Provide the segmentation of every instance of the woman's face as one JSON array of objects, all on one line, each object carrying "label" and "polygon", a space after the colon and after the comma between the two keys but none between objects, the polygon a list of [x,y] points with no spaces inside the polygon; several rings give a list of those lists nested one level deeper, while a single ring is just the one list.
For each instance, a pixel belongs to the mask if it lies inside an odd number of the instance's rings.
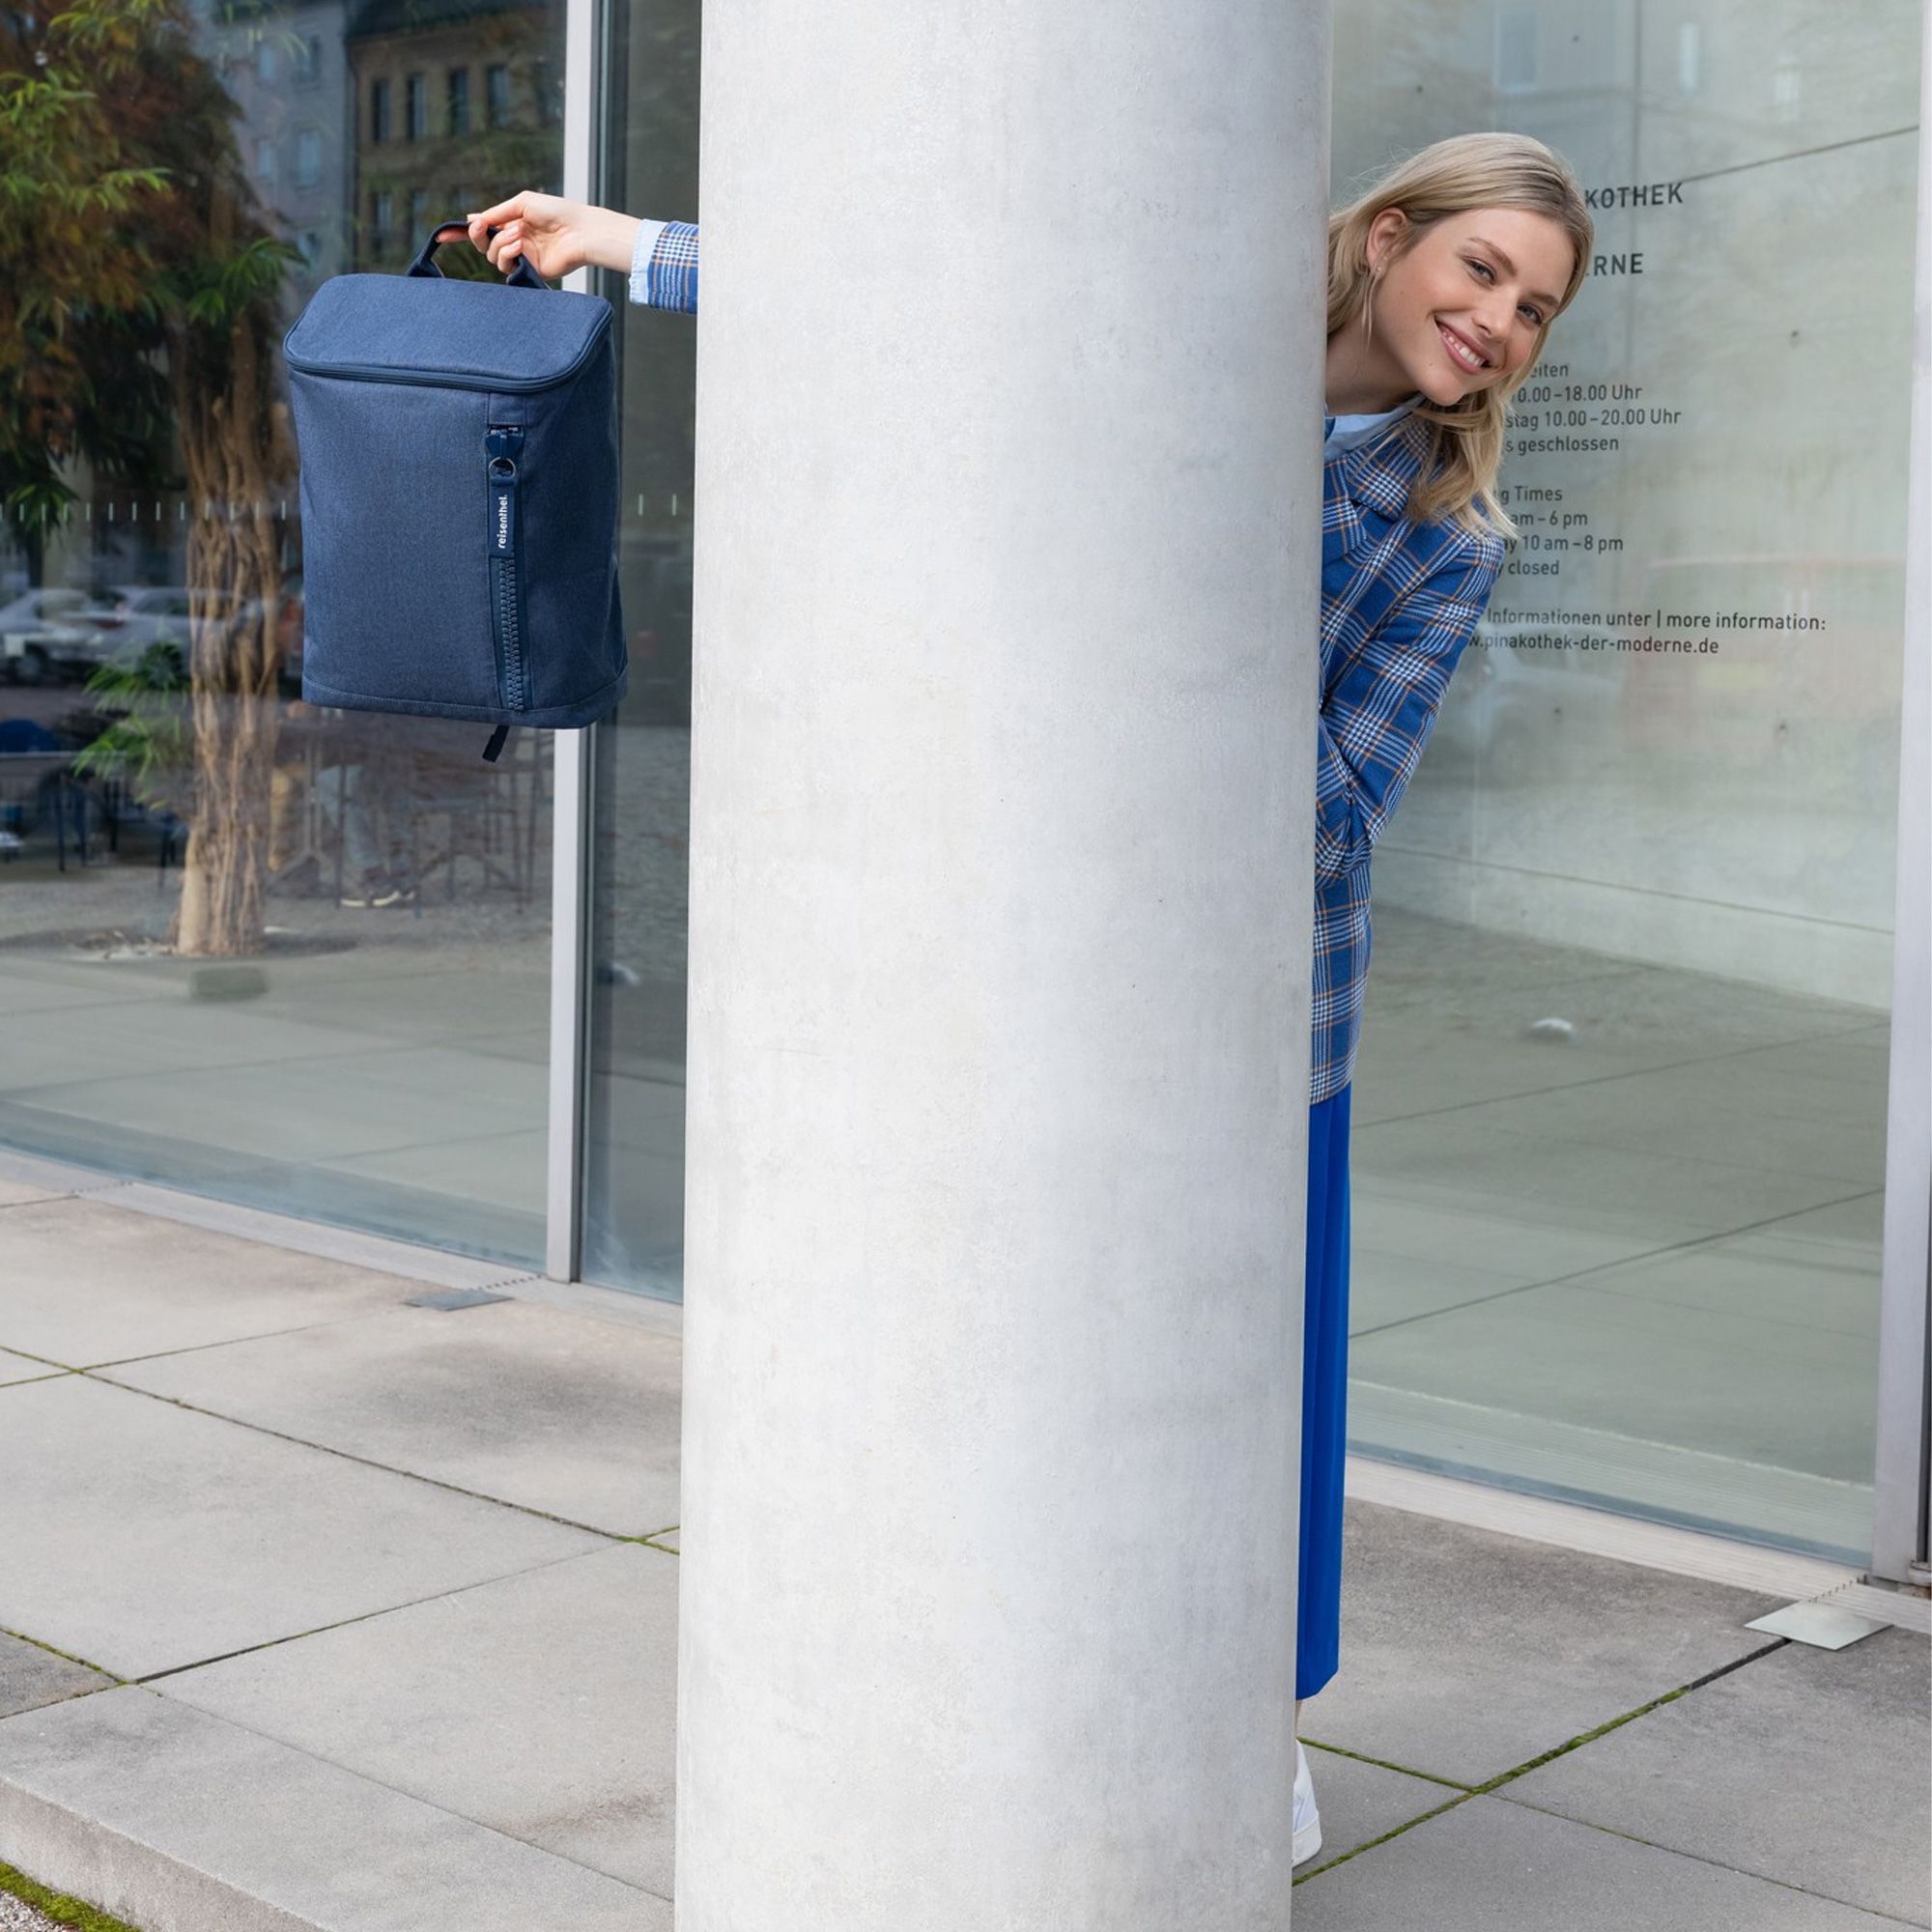
[{"label": "woman's face", "polygon": [[1369,230],[1370,265],[1384,265],[1373,298],[1372,350],[1389,357],[1405,393],[1418,389],[1435,404],[1453,405],[1470,393],[1507,381],[1528,360],[1569,280],[1574,258],[1570,238],[1557,221],[1531,211],[1500,206],[1449,215],[1425,232],[1400,260],[1393,259],[1393,245],[1406,226],[1400,210],[1384,210]]}]

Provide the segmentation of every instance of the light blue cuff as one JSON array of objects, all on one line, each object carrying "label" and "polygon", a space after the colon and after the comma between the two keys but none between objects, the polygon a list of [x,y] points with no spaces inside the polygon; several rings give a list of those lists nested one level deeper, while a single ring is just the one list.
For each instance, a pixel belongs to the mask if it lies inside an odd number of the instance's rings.
[{"label": "light blue cuff", "polygon": [[628,298],[632,303],[646,304],[648,300],[646,276],[650,260],[658,240],[668,223],[661,220],[643,219],[640,223],[634,249],[628,286]]}]

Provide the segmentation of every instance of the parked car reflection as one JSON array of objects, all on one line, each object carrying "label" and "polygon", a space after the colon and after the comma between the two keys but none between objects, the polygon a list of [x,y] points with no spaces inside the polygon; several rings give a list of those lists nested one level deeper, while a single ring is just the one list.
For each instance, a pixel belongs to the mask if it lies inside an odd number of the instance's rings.
[{"label": "parked car reflection", "polygon": [[92,661],[130,667],[157,648],[167,654],[177,675],[185,675],[189,658],[192,620],[196,617],[229,619],[258,608],[258,600],[242,600],[231,591],[196,591],[186,586],[118,585],[100,592],[83,612],[83,622],[93,632]]},{"label": "parked car reflection", "polygon": [[67,585],[30,589],[0,608],[0,669],[11,684],[36,685],[47,682],[87,662],[92,639],[83,616],[91,601],[87,592]]}]

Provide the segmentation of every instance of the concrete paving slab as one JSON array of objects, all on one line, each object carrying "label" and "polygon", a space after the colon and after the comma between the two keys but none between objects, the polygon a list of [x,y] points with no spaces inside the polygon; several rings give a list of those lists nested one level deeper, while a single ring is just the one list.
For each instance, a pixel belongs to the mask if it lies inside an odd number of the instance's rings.
[{"label": "concrete paving slab", "polygon": [[170,1677],[167,1695],[668,1899],[672,1890],[678,1559],[633,1544],[613,1548]]},{"label": "concrete paving slab", "polygon": [[[1813,1075],[1805,1094],[1795,1094],[1779,1065],[1745,1055],[1554,1088],[1544,1093],[1458,1108],[1456,1123],[1607,1148],[1619,1146],[1698,1162],[1716,1153],[1726,1165],[1795,1174],[1866,1186],[1884,1179],[1884,1092],[1846,1078],[1828,1081]],[[1807,1097],[1817,1102],[1818,1112],[1801,1111]]]},{"label": "concrete paving slab", "polygon": [[[466,1046],[477,1055],[510,1058],[548,1066],[551,1049],[551,1040],[548,1026],[515,1026],[481,1034],[471,1031],[464,1035]],[[531,1011],[535,1003],[533,998],[523,1001],[519,1011],[526,1016]]]},{"label": "concrete paving slab", "polygon": [[71,1372],[63,1367],[53,1365],[0,1349],[0,1386]]},{"label": "concrete paving slab", "polygon": [[1308,1876],[1325,1864],[1350,1854],[1397,1828],[1419,1819],[1463,1794],[1462,1788],[1415,1776],[1311,1745],[1306,1747],[1322,1830],[1322,1846],[1315,1860],[1297,1872],[1297,1878]]},{"label": "concrete paving slab", "polygon": [[603,1321],[646,1327],[660,1333],[681,1338],[683,1330],[683,1308],[679,1301],[631,1290],[612,1290],[585,1281],[563,1283],[533,1275],[510,1280],[505,1291],[512,1298],[583,1314]]},{"label": "concrete paving slab", "polygon": [[3,1085],[9,1091],[38,1091],[44,1105],[46,1094],[76,1083],[126,1078],[131,1069],[153,1078],[215,1067],[242,1067],[329,1057],[374,1042],[289,1015],[264,1015],[257,1000],[243,1003],[193,1000],[185,986],[169,988],[162,997],[89,1009],[85,1020],[21,1029],[18,1037],[9,1037]]},{"label": "concrete paving slab", "polygon": [[[1640,1327],[1650,1319],[1669,1323],[1674,1310],[1688,1310],[1706,1323],[1736,1322],[1762,1347],[1774,1352],[1805,1346],[1791,1330],[1821,1330],[1837,1337],[1860,1338],[1849,1350],[1857,1374],[1864,1375],[1877,1324],[1880,1258],[1877,1247],[1761,1231],[1701,1242],[1572,1275],[1563,1286],[1655,1304],[1655,1318],[1634,1310],[1629,1320]],[[1437,1256],[1392,1252],[1377,1243],[1378,1218],[1372,1202],[1359,1209],[1350,1290],[1350,1335],[1363,1336],[1384,1327],[1497,1299],[1496,1317],[1507,1323],[1513,1290],[1542,1285],[1519,1273],[1456,1264]],[[1492,1372],[1485,1375],[1485,1398],[1513,1397],[1522,1378]],[[1779,1460],[1790,1463],[1799,1454],[1779,1427]],[[1616,1385],[1619,1377],[1591,1377]],[[1701,1446],[1693,1436],[1684,1446]]]},{"label": "concrete paving slab", "polygon": [[548,1151],[547,1124],[539,1122],[507,1132],[451,1138],[316,1163],[322,1170],[445,1195],[459,1201],[482,1201],[534,1214],[545,1209]]},{"label": "concrete paving slab", "polygon": [[1367,1333],[1389,1324],[1473,1304],[1535,1284],[1535,1279],[1501,1270],[1469,1266],[1435,1258],[1423,1260],[1385,1251],[1357,1236],[1352,1241],[1350,1263],[1349,1310],[1351,1336]]},{"label": "concrete paving slab", "polygon": [[153,1691],[132,1686],[0,1720],[0,1856],[50,1887],[79,1894],[150,1932],[671,1932],[671,1907],[660,1898]]},{"label": "concrete paving slab", "polygon": [[19,1151],[10,1146],[0,1146],[0,1185],[23,1190],[18,1200],[52,1198],[81,1192],[99,1192],[119,1185],[117,1178],[94,1169]]},{"label": "concrete paving slab", "polygon": [[1932,1645],[1913,1632],[1888,1629],[1839,1652],[1788,1644],[1502,1787],[1497,1795],[1790,1884],[1918,1925],[1932,1923],[1932,1794],[1926,1779],[1927,1730],[1932,1730]]},{"label": "concrete paving slab", "polygon": [[[1784,1081],[1804,1082],[1814,1078],[1847,1080],[1884,1085],[1889,1070],[1889,1021],[1881,1012],[1866,1023],[1840,1030],[1831,1026],[1805,1027],[1804,1037],[1751,1050],[1754,1063],[1773,1068]],[[1857,1013],[1858,1009],[1820,1002],[1819,1012]],[[1718,981],[1728,990],[1735,982]]]},{"label": "concrete paving slab", "polygon": [[381,1049],[232,1067],[185,1068],[161,1078],[146,1073],[21,1089],[9,1095],[14,1102],[118,1129],[179,1137],[182,1121],[194,1122],[194,1140],[236,1153],[296,1162],[345,1157],[471,1134],[480,1121],[504,1128],[542,1122],[548,1098],[545,1070],[523,1062],[446,1048],[386,1045]]},{"label": "concrete paving slab", "polygon": [[128,1678],[186,1665],[609,1546],[601,1537],[79,1376],[15,1385],[0,1396],[0,1549],[32,1552],[33,1560],[0,1566],[0,1624]]},{"label": "concrete paving slab", "polygon": [[1302,1736],[1408,1770],[1469,1785],[1479,1784],[1686,1683],[1776,1641],[1740,1628],[1744,1620],[1777,1606],[1783,1599],[1631,1566],[1350,1499],[1346,1507],[1339,1673],[1302,1711]]},{"label": "concrete paving slab", "polygon": [[[1427,940],[1401,930],[1402,909],[1378,902],[1376,915],[1375,982],[1363,1056],[1382,1054],[1374,1035],[1402,1018],[1415,1018],[1473,1059],[1510,1042],[1535,1044],[1556,1067],[1601,1058],[1629,1072],[1739,1053],[1775,1052],[1788,1045],[1867,1038],[1884,1018],[1865,1008],[1750,985],[1731,977],[1632,962],[1579,949],[1546,949],[1519,932],[1489,929],[1483,948],[1457,944],[1448,922],[1433,922]],[[1561,1045],[1528,1041],[1525,1029],[1543,1017],[1564,1017],[1576,1031]],[[1844,1074],[1848,1059],[1828,1054],[1806,1065]]]},{"label": "concrete paving slab", "polygon": [[1435,1932],[1878,1932],[1895,1922],[1825,1898],[1492,1798],[1473,1798],[1386,1842],[1296,1882],[1292,1907],[1295,1932],[1394,1932],[1397,1927]]},{"label": "concrete paving slab", "polygon": [[1747,1166],[1706,1156],[1697,1157],[1466,1122],[1459,1110],[1452,1132],[1440,1116],[1375,1123],[1355,1128],[1350,1164],[1380,1190],[1433,1206],[1437,1202],[1515,1216],[1533,1223],[1550,1218],[1550,1208],[1574,1228],[1641,1239],[1647,1249],[1735,1232],[1779,1215],[1815,1208],[1846,1196],[1853,1184],[1841,1179]]},{"label": "concrete paving slab", "polygon": [[[1419,1117],[1440,1117],[1464,1106],[1544,1092],[1552,1087],[1623,1075],[1635,1068],[1675,1064],[1681,1050],[1665,1044],[1644,1052],[1601,1049],[1527,1035],[1531,1020],[1561,1009],[1556,1000],[1524,1001],[1469,1032],[1454,1031],[1454,1022],[1422,1007],[1406,1011],[1389,1008],[1378,983],[1373,992],[1354,1081],[1351,1120],[1361,1126]],[[1378,929],[1375,971],[1381,967],[1381,940]]]},{"label": "concrete paving slab", "polygon": [[1667,1107],[1719,1104],[1729,1110],[1754,1109],[1776,1121],[1802,1120],[1831,1130],[1835,1143],[1841,1129],[1849,1140],[1884,1123],[1886,1061],[1889,1057],[1889,1025],[1815,1035],[1645,1074],[1653,1095]]},{"label": "concrete paving slab", "polygon": [[[280,966],[268,994],[253,1007],[269,1016],[337,1029],[342,1039],[374,1035],[418,1045],[448,1040],[468,1045],[479,1036],[510,1032],[527,1023],[532,1012],[548,1009],[548,944],[510,945],[499,954],[500,940],[488,949],[442,949],[441,955],[384,962],[380,974],[367,969],[380,956],[369,953],[318,955],[300,963],[316,968],[353,959],[356,970],[313,971],[299,978]],[[462,999],[450,1000],[451,977],[461,976]]]},{"label": "concrete paving slab", "polygon": [[[19,1022],[30,1014],[56,1015],[105,1007],[143,1004],[164,995],[161,989],[136,986],[103,969],[99,961],[39,959],[10,950],[5,966],[9,1020]],[[49,1023],[74,1025],[81,1022],[71,1018]]]},{"label": "concrete paving slab", "polygon": [[1426,1202],[1380,1184],[1357,1166],[1351,1169],[1351,1234],[1354,1244],[1392,1257],[1508,1275],[1523,1282],[1544,1282],[1634,1258],[1678,1237],[1654,1226],[1637,1227],[1627,1221],[1616,1231],[1581,1227],[1565,1212],[1525,1198],[1502,1202],[1486,1201],[1478,1194],[1454,1202],[1434,1195]]},{"label": "concrete paving slab", "polygon": [[1606,1267],[1567,1285],[1710,1315],[1868,1339],[1877,1332],[1881,1251],[1760,1230]]},{"label": "concrete paving slab", "polygon": [[1786,1216],[1769,1224],[1763,1232],[1790,1240],[1806,1240],[1840,1248],[1851,1247],[1867,1258],[1879,1256],[1883,1246],[1884,1188],[1876,1188],[1842,1202]]},{"label": "concrete paving slab", "polygon": [[111,1687],[116,1679],[12,1634],[0,1631],[0,1718]]},{"label": "concrete paving slab", "polygon": [[0,1213],[0,1276],[8,1286],[0,1311],[0,1342],[72,1366],[88,1366],[211,1345],[387,1310],[420,1289],[404,1278],[254,1243],[224,1233],[162,1221],[101,1200],[73,1198],[25,1206]]},{"label": "concrete paving slab", "polygon": [[[1877,1375],[1876,1320],[1846,1312],[1841,1327],[1759,1317],[1744,1299],[1725,1309],[1694,1305],[1689,1281],[1676,1298],[1623,1291],[1592,1277],[1435,1313],[1357,1337],[1350,1348],[1350,1374],[1364,1380],[1462,1404],[1498,1404],[1517,1413],[1850,1484],[1871,1483],[1874,1450],[1873,1390]],[[1720,1266],[1732,1288],[1756,1273],[1770,1302],[1784,1287],[1786,1271],[1770,1260],[1734,1255],[1676,1273],[1696,1276],[1713,1293]],[[1859,1276],[1842,1300],[1875,1301],[1877,1281]],[[1656,1272],[1630,1285],[1664,1287]],[[1821,1298],[1833,1287],[1820,1278]]]},{"label": "concrete paving slab", "polygon": [[680,1343],[675,1336],[512,1298],[450,1312],[412,1307],[104,1370],[105,1378],[290,1436],[617,1535],[636,1536],[662,1530],[679,1518]]},{"label": "concrete paving slab", "polygon": [[1411,911],[1392,893],[1377,906],[1375,966],[1378,993],[1391,1009],[1419,1007],[1462,1021],[1509,1001],[1524,1015],[1563,1014],[1588,1038],[1619,1051],[1669,1050],[1677,1059],[1869,1028],[1872,1017],[1862,1009],[1678,967],[1658,966],[1587,948],[1539,940],[1523,932]]},{"label": "concrete paving slab", "polygon": [[[1727,1045],[1724,1033],[1695,1033],[1666,1023],[1655,1039],[1620,1037],[1614,1021],[1606,1034],[1603,1018],[1576,1014],[1574,1001],[1581,983],[1551,982],[1494,999],[1479,991],[1460,999],[1441,977],[1435,992],[1408,1005],[1387,1003],[1379,986],[1373,992],[1357,1075],[1353,1118],[1362,1125],[1520,1100],[1531,1105],[1595,1087],[1642,1082],[1662,1108],[1685,1094],[1694,1106],[1746,1105],[1747,1095],[1769,1097],[1773,1114],[1817,1111],[1819,1121],[1846,1120],[1861,1135],[1869,1128],[1875,1097],[1882,1112],[1884,1074],[1874,1086],[1856,1057],[1827,1067],[1770,1060],[1793,1040],[1788,1024],[1750,1037],[1742,1052]],[[1577,1031],[1562,1037],[1531,1032],[1537,1020],[1568,1017]],[[1379,927],[1375,970],[1382,966]]]},{"label": "concrete paving slab", "polygon": [[[1600,952],[1435,916],[1393,900],[1386,908],[1377,907],[1376,971],[1385,976],[1389,996],[1417,997],[1445,978],[1462,986],[1479,985],[1493,990],[1523,985],[1568,984],[1589,977],[1633,976],[1648,970],[1640,962],[1607,957]],[[1418,783],[1428,782],[1427,766]]]}]

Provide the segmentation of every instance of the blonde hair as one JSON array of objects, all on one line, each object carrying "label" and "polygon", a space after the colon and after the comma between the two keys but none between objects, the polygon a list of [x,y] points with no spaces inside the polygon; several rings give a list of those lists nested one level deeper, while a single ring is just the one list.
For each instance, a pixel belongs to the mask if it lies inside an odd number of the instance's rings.
[{"label": "blonde hair", "polygon": [[[1371,298],[1383,270],[1412,248],[1424,234],[1450,214],[1495,207],[1518,208],[1548,216],[1561,225],[1574,246],[1574,269],[1555,309],[1542,322],[1531,352],[1514,377],[1445,407],[1423,398],[1412,414],[1434,428],[1406,513],[1416,522],[1448,521],[1478,535],[1487,530],[1514,539],[1519,533],[1493,494],[1502,457],[1509,400],[1533,370],[1554,320],[1571,304],[1588,270],[1595,230],[1581,188],[1565,160],[1534,137],[1507,131],[1480,131],[1439,140],[1394,166],[1359,198],[1328,217],[1328,337],[1359,317],[1372,332]],[[1392,207],[1407,221],[1375,271],[1368,267],[1368,232],[1378,214]]]}]

